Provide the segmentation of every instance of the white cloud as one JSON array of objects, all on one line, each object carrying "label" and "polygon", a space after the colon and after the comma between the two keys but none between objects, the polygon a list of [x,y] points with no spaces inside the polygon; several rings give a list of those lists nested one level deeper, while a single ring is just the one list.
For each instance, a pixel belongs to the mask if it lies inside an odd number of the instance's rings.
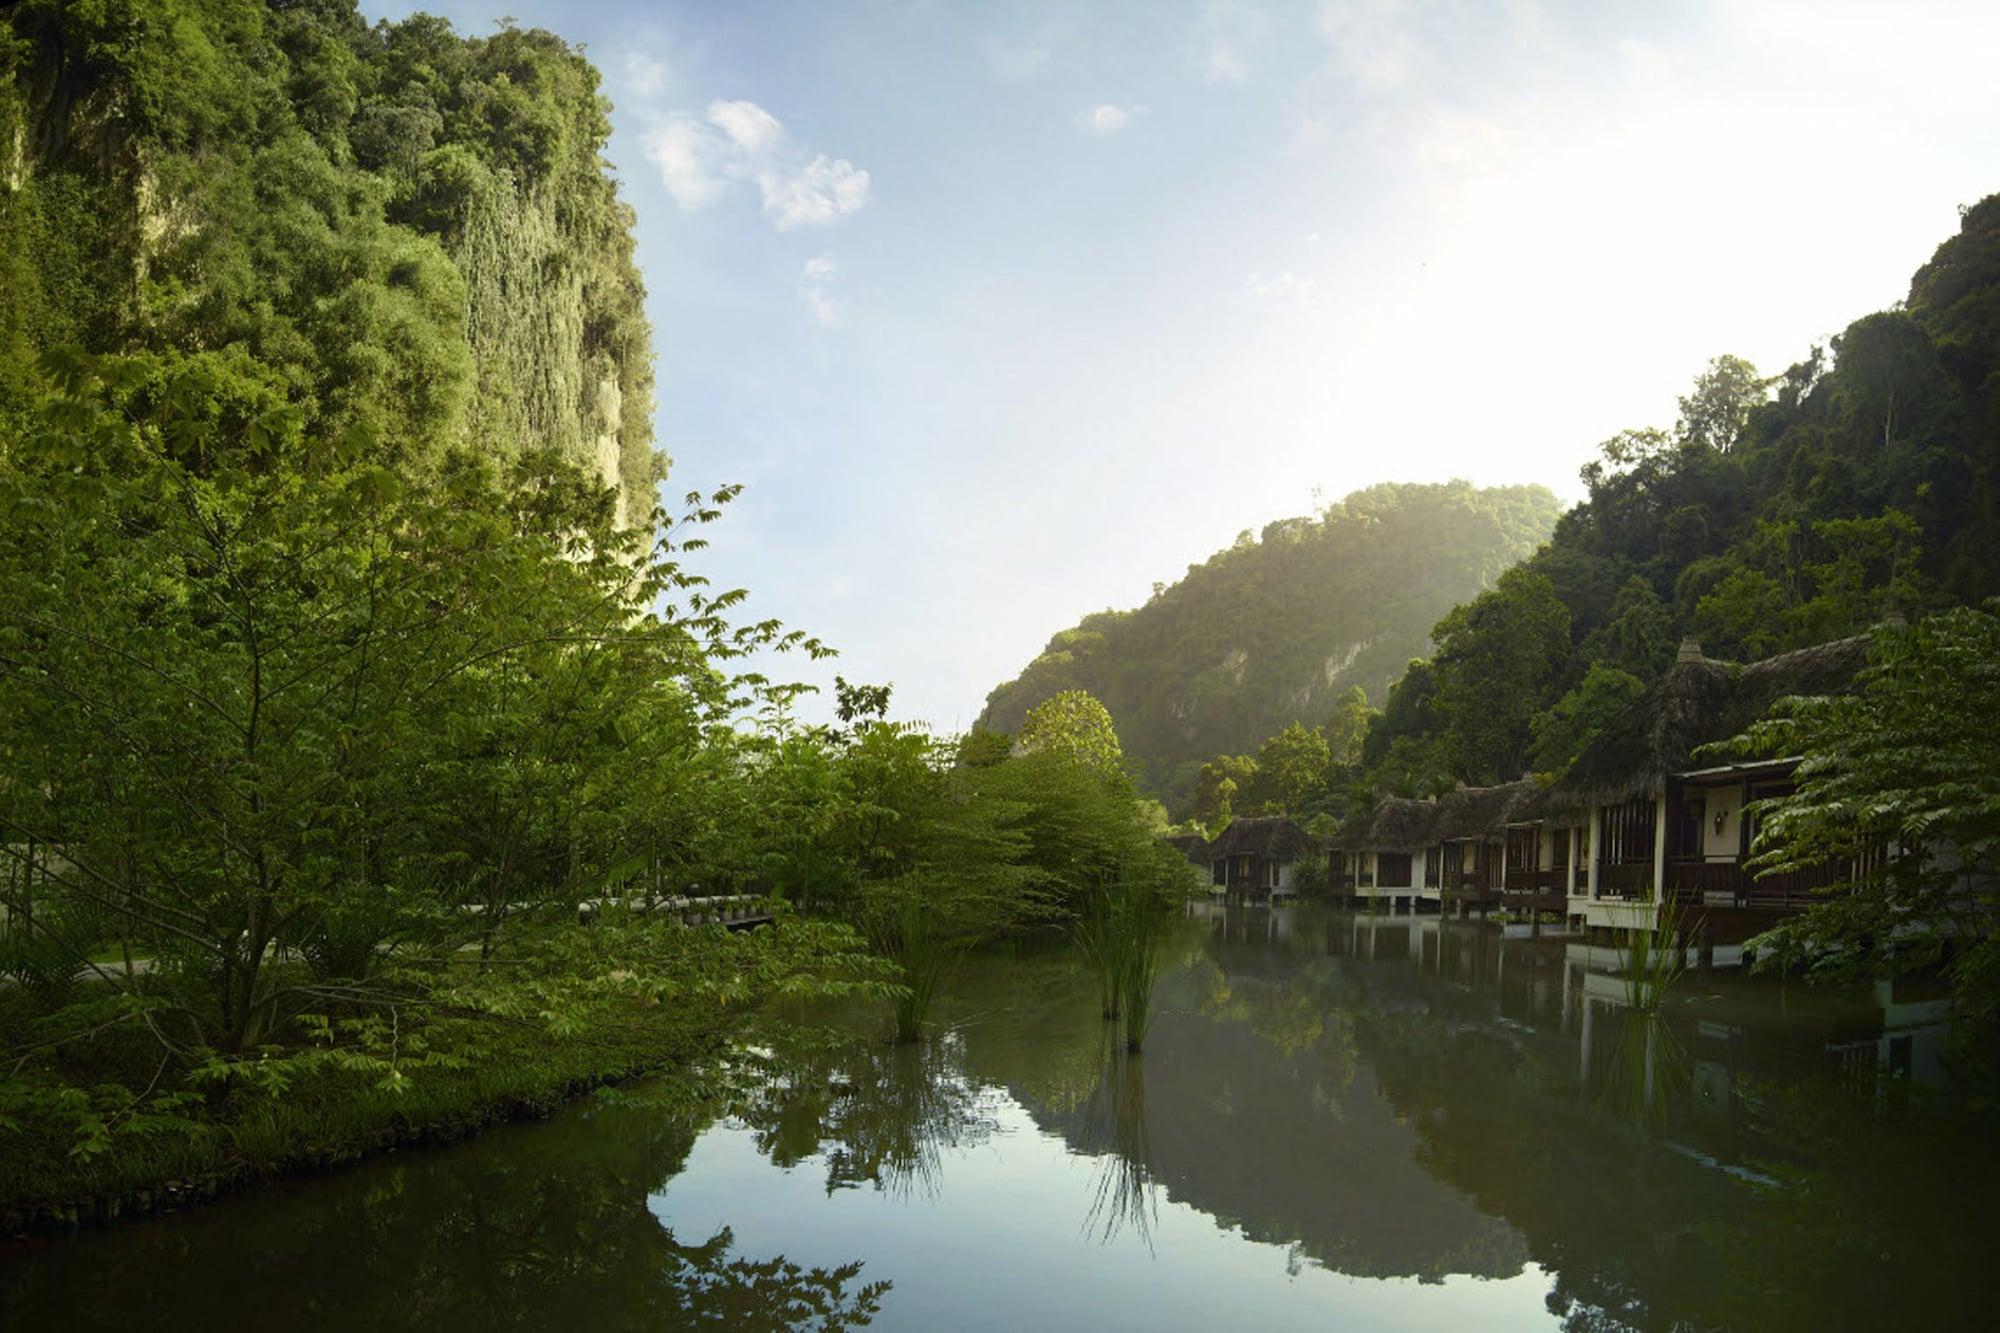
[{"label": "white cloud", "polygon": [[710,103],[702,119],[681,112],[657,120],[643,135],[644,152],[660,173],[664,185],[682,210],[696,211],[716,203],[735,181],[751,181],[758,187],[764,213],[779,231],[836,222],[866,204],[870,188],[870,174],[847,160],[809,153],[791,140],[778,118],[749,100],[718,99]]},{"label": "white cloud", "polygon": [[1272,275],[1253,272],[1245,279],[1244,295],[1252,300],[1305,308],[1317,306],[1315,291],[1316,280],[1309,276],[1301,276],[1288,270]]},{"label": "white cloud", "polygon": [[686,115],[675,115],[652,125],[642,136],[644,154],[654,163],[668,192],[683,210],[695,211],[714,203],[726,188],[718,142],[710,128]]},{"label": "white cloud", "polygon": [[1409,11],[1403,0],[1324,0],[1316,15],[1315,28],[1332,50],[1335,66],[1367,91],[1390,92],[1403,88],[1413,76],[1418,56],[1418,45],[1405,20]]},{"label": "white cloud", "polygon": [[708,122],[719,129],[744,154],[754,156],[771,154],[781,147],[786,139],[781,122],[760,106],[752,101],[719,99],[710,103],[707,113]]},{"label": "white cloud", "polygon": [[818,155],[803,167],[789,170],[760,172],[757,178],[763,200],[763,210],[780,232],[808,225],[828,225],[864,206],[870,187],[870,175],[846,160]]},{"label": "white cloud", "polygon": [[629,52],[624,59],[624,86],[638,98],[654,98],[664,91],[669,81],[669,70],[664,62],[642,52]]},{"label": "white cloud", "polygon": [[797,287],[798,294],[817,323],[824,328],[835,328],[840,321],[841,309],[832,292],[832,285],[838,277],[839,263],[832,252],[824,252],[806,261],[802,268]]},{"label": "white cloud", "polygon": [[1253,64],[1262,47],[1269,28],[1268,19],[1261,11],[1249,5],[1228,0],[1218,0],[1205,6],[1196,26],[1195,41],[1196,58],[1205,80],[1211,83],[1242,83],[1248,78]]},{"label": "white cloud", "polygon": [[1134,118],[1145,110],[1144,106],[1123,107],[1107,103],[1089,108],[1079,113],[1077,120],[1080,127],[1100,137],[1113,135],[1128,127]]}]

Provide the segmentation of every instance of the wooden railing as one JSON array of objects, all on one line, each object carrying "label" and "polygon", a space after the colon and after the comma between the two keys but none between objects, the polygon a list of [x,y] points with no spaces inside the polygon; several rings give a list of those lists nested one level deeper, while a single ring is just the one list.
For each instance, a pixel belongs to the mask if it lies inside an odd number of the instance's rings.
[{"label": "wooden railing", "polygon": [[1504,886],[1508,893],[1544,894],[1564,892],[1566,886],[1566,871],[1557,869],[1541,868],[1510,867],[1506,872]]},{"label": "wooden railing", "polygon": [[1645,861],[1617,862],[1599,861],[1597,894],[1599,898],[1618,899],[1649,900],[1652,896],[1654,863],[1649,859]]},{"label": "wooden railing", "polygon": [[1453,900],[1478,901],[1495,895],[1499,889],[1483,876],[1471,871],[1446,872],[1443,878],[1442,897]]},{"label": "wooden railing", "polygon": [[[1730,906],[1777,909],[1803,907],[1824,898],[1823,890],[1852,877],[1852,869],[1844,863],[1826,863],[1801,870],[1759,877],[1734,856],[1710,858],[1677,858],[1666,862],[1663,878],[1665,897],[1690,904],[1717,903],[1724,898]],[[1598,898],[1645,901],[1652,898],[1653,865],[1649,862],[1599,863]]]},{"label": "wooden railing", "polygon": [[1845,863],[1824,863],[1800,870],[1758,877],[1735,856],[1709,859],[1681,859],[1668,862],[1665,875],[1667,892],[1679,901],[1702,902],[1727,894],[1733,906],[1767,908],[1802,907],[1824,899],[1824,890],[1851,877],[1852,869]]}]

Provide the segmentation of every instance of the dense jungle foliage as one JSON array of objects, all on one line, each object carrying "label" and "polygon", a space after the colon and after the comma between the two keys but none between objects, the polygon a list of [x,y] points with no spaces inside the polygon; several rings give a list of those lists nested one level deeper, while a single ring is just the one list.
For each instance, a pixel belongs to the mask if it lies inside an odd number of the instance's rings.
[{"label": "dense jungle foliage", "polygon": [[36,356],[53,347],[180,356],[229,352],[277,379],[316,437],[365,429],[375,460],[415,466],[458,444],[501,455],[532,441],[596,468],[643,521],[663,465],[652,444],[652,354],[626,208],[601,156],[610,128],[595,69],[556,36],[513,28],[467,40],[431,16],[368,28],[348,0],[272,3],[256,0],[27,0],[8,9],[0,37],[0,418],[18,422],[34,401]]},{"label": "dense jungle foliage", "polygon": [[[1866,316],[1775,378],[1730,355],[1714,359],[1682,400],[1674,429],[1631,429],[1606,442],[1581,472],[1588,497],[1562,516],[1547,544],[1434,624],[1430,654],[1411,661],[1374,713],[1361,698],[1321,699],[1260,732],[1262,748],[1223,752],[1203,765],[1186,809],[1207,821],[1259,809],[1338,813],[1382,794],[1419,795],[1564,769],[1593,734],[1670,663],[1683,635],[1696,637],[1709,657],[1742,662],[1865,631],[1892,605],[1912,616],[1985,600],[2000,592],[2000,199],[2000,195],[1963,210],[1961,227],[1916,274],[1902,306]],[[1300,784],[1295,771],[1324,754],[1323,780]]]},{"label": "dense jungle foliage", "polygon": [[[898,1036],[918,1035],[929,996],[964,949],[1001,931],[1117,922],[1146,932],[1190,871],[1157,841],[1109,730],[1085,710],[1049,711],[1023,746],[968,744],[888,721],[888,688],[840,684],[837,725],[805,726],[791,712],[801,689],[742,668],[751,651],[829,652],[802,632],[733,616],[745,592],[714,590],[680,563],[735,489],[660,506],[650,430],[650,357],[626,209],[600,156],[608,128],[594,70],[554,36],[512,29],[468,40],[433,18],[365,27],[350,2],[17,4],[0,37],[0,758],[0,1232],[165,1180],[252,1176],[559,1099],[567,1090],[714,1049],[761,995],[862,992],[895,1003]],[[750,933],[683,926],[677,901],[721,895],[763,899],[776,924]]]},{"label": "dense jungle foliage", "polygon": [[1122,743],[1147,785],[1176,804],[1186,801],[1203,758],[1248,747],[1297,718],[1320,720],[1355,685],[1378,699],[1411,658],[1421,653],[1439,616],[1483,587],[1545,539],[1559,509],[1554,494],[1539,486],[1480,489],[1456,481],[1440,485],[1388,484],[1359,491],[1311,516],[1281,520],[1217,553],[1133,611],[1102,611],[1057,634],[1020,676],[992,691],[978,725],[1012,733],[1033,705],[1071,688],[1086,690],[1109,708]]}]

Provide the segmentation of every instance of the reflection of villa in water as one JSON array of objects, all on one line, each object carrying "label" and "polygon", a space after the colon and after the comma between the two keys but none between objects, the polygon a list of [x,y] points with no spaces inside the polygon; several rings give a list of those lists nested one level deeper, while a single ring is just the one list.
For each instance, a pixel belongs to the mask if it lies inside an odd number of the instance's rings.
[{"label": "reflection of villa in water", "polygon": [[[1913,980],[1877,983],[1863,996],[1847,996],[1731,973],[1701,971],[1688,974],[1675,998],[1676,1015],[1686,1014],[1685,1031],[1708,1109],[1727,1109],[1729,1090],[1739,1078],[1788,1079],[1819,1075],[1856,1092],[1873,1092],[1893,1080],[1936,1084],[1949,1027],[1949,1001],[1942,983]],[[1408,963],[1414,970],[1495,998],[1501,1018],[1576,1040],[1578,1068],[1586,1075],[1607,1058],[1606,1044],[1630,998],[1626,949],[1576,940],[1544,939],[1479,923],[1426,917],[1406,918],[1342,915],[1329,918],[1326,946],[1332,954],[1381,963]]]}]

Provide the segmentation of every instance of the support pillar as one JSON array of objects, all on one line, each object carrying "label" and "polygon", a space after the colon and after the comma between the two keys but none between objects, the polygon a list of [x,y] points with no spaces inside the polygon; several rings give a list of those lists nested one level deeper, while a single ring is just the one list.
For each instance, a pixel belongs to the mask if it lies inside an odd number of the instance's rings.
[{"label": "support pillar", "polygon": [[1667,796],[1663,790],[1655,799],[1656,828],[1652,858],[1652,900],[1656,905],[1663,900],[1667,828]]},{"label": "support pillar", "polygon": [[1602,806],[1592,805],[1588,853],[1589,861],[1586,870],[1586,885],[1588,897],[1592,900],[1598,899],[1600,892],[1600,868],[1602,841]]}]

